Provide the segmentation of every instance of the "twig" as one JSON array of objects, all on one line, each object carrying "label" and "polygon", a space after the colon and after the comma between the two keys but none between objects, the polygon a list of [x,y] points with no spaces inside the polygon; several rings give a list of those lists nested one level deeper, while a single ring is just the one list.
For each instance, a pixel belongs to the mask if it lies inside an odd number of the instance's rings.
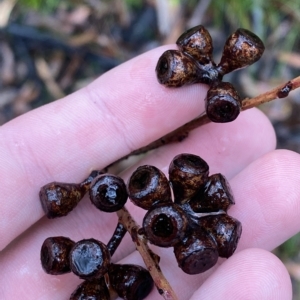
[{"label": "twig", "polygon": [[[145,146],[133,151],[129,154],[119,159],[106,168],[110,167],[116,163],[133,155],[138,155],[146,152],[160,147],[164,145],[182,141],[187,137],[190,131],[196,128],[211,122],[208,118],[205,113],[180,127],[164,136]],[[288,96],[289,92],[296,89],[300,87],[300,76],[299,76],[277,87],[272,90],[250,99],[246,97],[242,102],[242,111],[246,110],[271,101],[279,98],[283,98]]]},{"label": "twig", "polygon": [[111,256],[113,256],[113,255],[121,242],[127,231],[123,224],[122,224],[118,222],[118,223],[114,232],[111,238],[107,244],[107,249],[108,249]]},{"label": "twig", "polygon": [[47,89],[54,98],[61,98],[65,96],[65,95],[63,91],[59,85],[52,76],[51,71],[48,65],[45,60],[45,59],[40,57],[35,60],[35,65],[38,73],[40,77],[44,82],[46,86]]},{"label": "twig", "polygon": [[154,253],[151,250],[148,246],[147,241],[139,231],[140,227],[133,218],[125,207],[117,212],[119,218],[119,222],[123,225],[130,234],[134,243],[135,243],[136,247],[144,261],[144,262],[152,277],[157,288],[159,293],[167,300],[178,300],[178,299],[175,293],[165,277],[164,276],[160,268],[158,263],[160,258]]},{"label": "twig", "polygon": [[[289,92],[296,89],[300,87],[300,76],[297,77],[277,87],[272,90],[255,97],[250,99],[247,98],[243,100],[242,105],[242,110],[244,110],[269,102],[278,98],[283,98],[288,96]],[[283,91],[287,91],[286,93]]]}]

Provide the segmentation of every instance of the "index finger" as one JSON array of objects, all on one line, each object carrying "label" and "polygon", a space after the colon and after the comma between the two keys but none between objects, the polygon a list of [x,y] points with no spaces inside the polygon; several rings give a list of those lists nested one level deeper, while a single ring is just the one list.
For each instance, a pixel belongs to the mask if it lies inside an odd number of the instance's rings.
[{"label": "index finger", "polygon": [[161,47],[133,59],[110,71],[102,76],[85,88],[60,100],[30,112],[9,122],[0,128],[0,138],[2,142],[0,149],[0,163],[1,167],[0,176],[0,207],[2,214],[0,222],[0,250],[17,236],[42,217],[43,213],[38,200],[38,192],[41,186],[52,181],[79,182],[93,169],[100,169],[132,151],[147,144],[181,125],[200,114],[203,110],[203,100],[207,87],[199,84],[179,89],[168,89],[158,84],[154,71],[157,60],[161,54],[166,48]]}]

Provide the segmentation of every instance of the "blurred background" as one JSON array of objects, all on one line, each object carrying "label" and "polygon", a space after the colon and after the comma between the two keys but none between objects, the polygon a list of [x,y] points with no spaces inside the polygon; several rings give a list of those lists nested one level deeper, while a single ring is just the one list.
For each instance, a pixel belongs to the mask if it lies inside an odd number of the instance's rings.
[{"label": "blurred background", "polygon": [[[249,68],[226,75],[226,81],[231,81],[244,97],[253,97],[298,76],[300,69],[300,39],[299,35],[300,19],[300,0],[246,0],[242,1],[230,0],[223,1],[201,0],[34,0],[1,0],[0,5],[0,125],[30,110],[60,98],[77,90],[86,85],[104,72],[141,53],[163,44],[174,43],[179,35],[188,28],[201,24],[209,30],[214,42],[214,60],[219,63],[225,39],[239,27],[250,29],[264,41],[266,50],[260,61]],[[278,148],[290,149],[300,153],[300,92],[296,90],[286,98],[263,105],[261,109],[269,116],[277,132]],[[291,275],[294,291],[294,299],[300,299],[300,235],[297,235],[274,251],[286,265]]]}]

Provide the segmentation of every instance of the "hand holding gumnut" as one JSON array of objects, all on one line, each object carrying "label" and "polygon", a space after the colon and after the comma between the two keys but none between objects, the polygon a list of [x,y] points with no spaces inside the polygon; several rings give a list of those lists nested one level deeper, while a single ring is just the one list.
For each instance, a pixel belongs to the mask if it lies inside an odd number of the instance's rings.
[{"label": "hand holding gumnut", "polygon": [[[150,243],[160,247],[173,247],[178,266],[186,273],[191,274],[203,273],[215,265],[219,257],[228,258],[234,253],[241,235],[242,229],[241,223],[227,214],[228,209],[235,203],[228,181],[222,174],[209,175],[209,166],[201,157],[190,154],[180,154],[173,159],[169,167],[169,180],[157,167],[148,165],[141,166],[131,175],[127,187],[121,177],[94,170],[89,177],[80,184],[49,183],[40,190],[40,200],[48,218],[63,217],[74,208],[87,192],[93,205],[103,212],[116,212],[125,206],[128,196],[135,205],[147,210],[144,217],[142,227],[139,231]],[[245,29],[239,29],[227,39],[220,62],[217,66],[212,59],[213,48],[211,36],[203,26],[199,25],[187,31],[179,37],[176,43],[180,50],[168,50],[160,58],[157,64],[156,71],[159,82],[170,87],[177,87],[194,83],[204,83],[209,85],[205,105],[207,116],[214,122],[231,122],[239,115],[241,107],[241,99],[232,84],[222,81],[224,75],[232,71],[252,64],[260,58],[264,50],[264,45],[256,35]],[[93,239],[83,240],[76,243],[65,237],[51,237],[44,242],[41,252],[42,268],[49,274],[57,275],[72,272],[87,282],[80,284],[70,299],[76,299],[81,297],[108,298],[108,287],[115,289],[119,296],[125,299],[143,299],[151,291],[153,280],[148,272],[142,268],[129,267],[146,276],[136,276],[141,279],[137,282],[143,286],[143,293],[135,287],[130,287],[129,282],[134,282],[133,277],[123,284],[114,285],[110,269],[114,266],[111,262],[111,258],[126,232],[125,228],[119,223],[107,245]],[[103,279],[106,273],[112,282],[107,285]]]},{"label": "hand holding gumnut", "polygon": [[[268,119],[258,109],[249,109],[260,103],[287,96],[290,91],[300,87],[300,77],[292,79],[272,90],[251,99],[244,99],[242,105],[243,112],[236,121],[224,126],[210,123],[205,113],[197,119],[200,97],[205,98],[205,89],[199,85],[171,91],[157,83],[154,70],[162,49],[158,48],[141,55],[104,74],[87,87],[65,98],[23,115],[0,127],[0,132],[3,142],[0,146],[2,179],[0,204],[3,212],[1,217],[0,262],[2,272],[0,294],[3,299],[116,299],[117,295],[125,299],[144,299],[154,285],[148,299],[216,299],[239,298],[288,300],[292,298],[291,280],[285,266],[271,251],[299,231],[299,178],[295,175],[300,166],[300,155],[291,151],[275,150],[275,133]],[[179,128],[181,133],[170,141],[182,141],[150,152],[139,160],[140,170],[137,175],[140,179],[131,192],[121,178],[130,177],[129,168],[119,178],[102,171],[80,182],[94,167],[102,169],[128,155],[131,150],[136,154],[168,144],[170,139],[161,135],[167,132],[174,136],[173,128]],[[205,164],[192,160],[185,166],[191,176],[184,177],[183,161],[173,161],[168,178],[168,166],[174,155],[184,152],[196,153],[209,162],[211,173]],[[210,50],[201,52],[199,60],[209,68]],[[237,254],[234,250],[242,227],[232,215],[242,221],[243,231]],[[228,184],[222,173],[231,180],[236,198],[236,205]],[[129,192],[132,201],[143,209],[136,207],[129,201],[123,206]],[[153,148],[148,145],[155,139],[162,141]],[[222,264],[214,265],[218,257],[227,257],[234,253],[230,258],[219,260]],[[42,207],[38,200],[39,188],[44,185],[41,194]],[[148,186],[147,192],[138,193],[142,185]],[[231,67],[223,63],[223,73]],[[186,122],[195,124],[191,127],[181,126]],[[163,246],[152,246],[148,239]],[[141,227],[132,217],[140,218]],[[230,64],[235,66],[236,60],[230,59]],[[192,130],[189,138],[182,140]],[[147,171],[152,180],[147,181]],[[218,87],[215,95],[218,101]],[[146,269],[138,266],[144,263]],[[203,271],[213,265],[208,272]],[[219,189],[224,192],[215,193]]]}]

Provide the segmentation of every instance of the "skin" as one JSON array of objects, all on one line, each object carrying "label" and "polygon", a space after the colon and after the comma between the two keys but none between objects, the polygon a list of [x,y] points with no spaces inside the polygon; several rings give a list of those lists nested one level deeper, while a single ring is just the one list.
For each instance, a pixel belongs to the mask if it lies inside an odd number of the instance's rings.
[{"label": "skin", "polygon": [[[1,268],[0,285],[0,299],[67,299],[81,281],[72,274],[53,276],[44,273],[39,262],[40,248],[46,237],[64,235],[75,241],[85,238],[96,238],[106,243],[115,229],[117,216],[99,211],[85,198],[68,216],[50,221],[45,218],[37,195],[41,186],[51,181],[70,182],[80,182],[94,169],[100,169],[133,150],[156,139],[202,113],[207,86],[198,84],[177,89],[171,89],[158,84],[154,70],[159,56],[171,46],[158,48],[133,59],[110,71],[83,89],[65,98],[30,112],[7,123],[0,128],[0,190],[1,194],[0,201],[0,264]],[[203,274],[190,276],[185,274],[177,267],[172,249],[154,248],[161,257],[161,267],[180,299],[292,299],[291,282],[283,263],[269,252],[300,230],[300,178],[296,175],[300,167],[300,155],[286,150],[274,150],[276,144],[274,131],[268,119],[257,108],[242,112],[234,122],[223,124],[208,124],[193,131],[188,138],[181,143],[167,146],[154,151],[120,176],[127,180],[133,170],[143,164],[153,164],[167,174],[169,163],[175,155],[184,152],[200,155],[210,165],[210,174],[223,173],[229,181],[235,196],[236,205],[230,208],[228,214],[242,221],[243,233],[236,253],[230,259],[220,259],[217,266]],[[144,264],[127,235],[113,257],[113,262]],[[145,211],[129,203],[125,204],[140,224]],[[160,299],[155,288],[147,299]]]}]

